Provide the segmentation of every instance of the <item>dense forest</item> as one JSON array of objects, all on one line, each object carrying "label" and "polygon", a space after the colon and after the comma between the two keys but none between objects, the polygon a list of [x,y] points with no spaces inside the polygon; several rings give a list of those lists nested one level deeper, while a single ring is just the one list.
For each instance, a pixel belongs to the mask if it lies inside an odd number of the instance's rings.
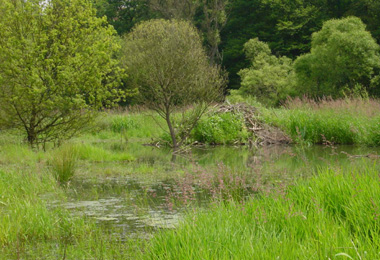
[{"label": "dense forest", "polygon": [[[229,79],[229,89],[239,89],[243,77],[239,72],[251,65],[251,59],[244,54],[244,45],[249,39],[257,38],[261,41],[267,43],[272,55],[276,57],[287,57],[294,61],[301,55],[309,53],[312,49],[312,34],[321,30],[324,23],[332,19],[340,19],[353,16],[360,18],[365,25],[365,30],[369,31],[376,42],[380,44],[380,2],[369,0],[320,0],[316,1],[302,0],[293,1],[283,0],[200,0],[196,1],[188,0],[173,1],[169,0],[94,0],[98,16],[106,16],[109,22],[117,31],[119,35],[127,34],[134,25],[142,21],[157,18],[171,19],[172,18],[190,20],[199,30],[203,36],[204,45],[207,49],[212,62],[220,63],[228,73]],[[369,78],[364,76],[355,82],[361,85],[373,95],[379,95],[378,85],[374,83],[370,86],[370,79],[374,78],[378,69],[377,65],[372,64],[374,70],[370,74]],[[349,50],[352,43],[348,40],[340,46]],[[317,93],[319,95],[330,95],[335,93],[329,91]],[[266,69],[267,73],[277,73],[272,71]],[[341,82],[344,86],[347,82]],[[356,30],[350,27],[349,30]],[[353,34],[353,38],[358,36]]]}]

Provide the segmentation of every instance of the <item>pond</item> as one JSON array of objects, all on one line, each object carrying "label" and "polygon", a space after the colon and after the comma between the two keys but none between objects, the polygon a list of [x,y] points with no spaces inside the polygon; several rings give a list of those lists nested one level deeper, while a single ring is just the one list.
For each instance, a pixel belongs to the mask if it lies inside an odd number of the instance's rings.
[{"label": "pond", "polygon": [[169,149],[142,146],[141,144],[127,144],[123,147],[115,144],[104,143],[98,144],[108,149],[124,149],[130,153],[137,159],[133,162],[121,163],[97,163],[81,165],[81,173],[71,183],[67,192],[69,199],[63,206],[76,215],[83,215],[94,220],[114,235],[124,239],[130,237],[149,237],[155,230],[165,228],[175,228],[186,212],[190,210],[205,210],[218,200],[227,200],[232,199],[243,200],[260,192],[280,188],[293,183],[299,179],[309,177],[321,167],[353,167],[363,160],[375,163],[379,158],[380,148],[345,146],[334,147],[320,146],[303,147],[297,146],[270,146],[253,149],[241,146],[235,147],[194,147],[174,156]]}]

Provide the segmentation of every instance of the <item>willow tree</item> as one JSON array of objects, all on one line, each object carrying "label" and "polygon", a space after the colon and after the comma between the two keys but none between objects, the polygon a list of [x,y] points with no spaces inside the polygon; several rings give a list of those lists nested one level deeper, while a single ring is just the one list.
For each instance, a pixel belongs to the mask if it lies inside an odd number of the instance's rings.
[{"label": "willow tree", "polygon": [[42,142],[55,141],[70,137],[86,125],[93,119],[93,111],[105,105],[112,103],[118,95],[117,84],[121,72],[117,67],[117,61],[113,59],[114,53],[120,48],[114,39],[115,31],[102,19],[96,18],[95,11],[87,0],[0,0],[0,108],[2,116],[1,121],[8,126],[23,129],[31,146],[35,146]]},{"label": "willow tree", "polygon": [[[220,99],[222,95],[225,80],[221,75],[219,67],[211,65],[202,46],[201,39],[197,31],[189,22],[173,20],[151,20],[138,25],[124,38],[123,51],[123,60],[133,85],[138,87],[142,99],[147,106],[158,113],[167,122],[173,148],[181,146],[186,139],[197,122],[211,103]],[[173,113],[185,107],[192,107],[183,113],[181,119],[175,120]]]}]

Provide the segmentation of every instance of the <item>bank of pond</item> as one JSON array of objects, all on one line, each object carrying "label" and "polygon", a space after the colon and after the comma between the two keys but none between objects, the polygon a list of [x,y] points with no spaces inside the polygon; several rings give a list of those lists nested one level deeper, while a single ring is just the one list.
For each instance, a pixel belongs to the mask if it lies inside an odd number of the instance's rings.
[{"label": "bank of pond", "polygon": [[[267,144],[279,144],[290,143],[303,145],[322,144],[380,146],[380,102],[375,99],[342,99],[338,100],[326,99],[317,102],[306,98],[304,99],[290,99],[281,108],[268,108],[263,106],[258,102],[246,100],[242,103],[230,103],[217,106],[207,112],[196,125],[187,140],[187,144],[230,145],[252,144],[256,145]],[[151,138],[150,143],[162,145],[171,144],[170,135],[164,130],[166,122],[153,112],[145,111],[137,113],[129,112],[107,114],[106,119],[102,121],[100,130],[108,130],[121,135],[126,138]],[[243,101],[238,99],[233,102]],[[179,118],[181,113],[177,113]],[[176,113],[173,120],[175,122]]]},{"label": "bank of pond", "polygon": [[[165,131],[156,125],[162,121],[149,111],[131,112],[108,112],[80,136],[57,147],[48,146],[46,151],[29,148],[17,130],[1,131],[0,139],[0,259],[265,259],[380,259],[380,212],[379,149],[380,121],[376,102],[370,100],[356,105],[351,104],[326,102],[324,106],[295,101],[286,108],[270,109],[251,104],[259,111],[255,117],[256,122],[278,128],[291,138],[293,144],[283,145],[256,146],[240,145],[254,139],[251,132],[245,130],[245,117],[238,113],[212,111],[204,117],[195,129],[186,147],[175,153],[165,145]],[[202,142],[191,138],[201,135],[205,138]],[[210,144],[230,144],[216,146]]]}]

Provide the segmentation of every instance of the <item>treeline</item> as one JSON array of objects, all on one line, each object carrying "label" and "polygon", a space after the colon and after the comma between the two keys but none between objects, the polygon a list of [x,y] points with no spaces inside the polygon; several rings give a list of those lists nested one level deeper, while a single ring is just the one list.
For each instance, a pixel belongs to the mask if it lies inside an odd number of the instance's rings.
[{"label": "treeline", "polygon": [[108,21],[112,24],[120,35],[129,32],[134,25],[142,21],[157,18],[173,18],[190,20],[201,32],[210,57],[213,62],[221,63],[228,72],[230,89],[238,89],[241,85],[241,78],[238,73],[251,65],[252,60],[246,57],[243,48],[245,43],[254,38],[267,43],[273,55],[277,57],[285,56],[293,60],[303,54],[310,52],[312,45],[312,34],[321,30],[324,22],[333,19],[339,19],[352,16],[360,18],[377,42],[380,43],[380,2],[371,0],[298,0],[294,1],[284,0],[187,0],[93,0],[97,9],[99,16],[107,16]]},{"label": "treeline", "polygon": [[179,146],[186,140],[200,118],[214,102],[221,102],[228,87],[232,95],[251,96],[267,106],[277,106],[290,96],[306,95],[313,98],[328,96],[335,98],[349,96],[380,97],[380,59],[376,19],[379,5],[373,1],[313,1],[257,0],[253,1],[201,0],[49,0],[0,0],[0,128],[18,128],[25,132],[30,146],[39,146],[52,141],[57,143],[74,135],[95,119],[96,112],[104,108],[134,101],[145,105],[159,114],[167,123],[173,147]]}]

